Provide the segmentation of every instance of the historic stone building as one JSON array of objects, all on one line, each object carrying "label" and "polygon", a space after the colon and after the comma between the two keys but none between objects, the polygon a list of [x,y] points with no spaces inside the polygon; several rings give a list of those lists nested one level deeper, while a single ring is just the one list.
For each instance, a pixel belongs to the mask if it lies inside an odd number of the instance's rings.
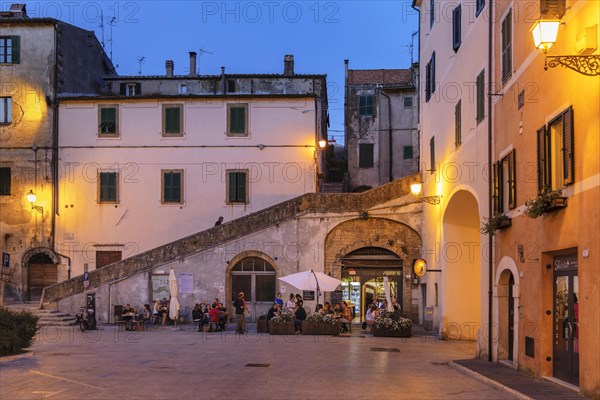
[{"label": "historic stone building", "polygon": [[345,146],[348,162],[348,187],[350,191],[372,188],[405,176],[411,175],[419,170],[419,150],[417,128],[419,94],[417,89],[418,77],[418,64],[414,64],[411,69],[401,69],[359,70],[349,69],[349,61],[345,60]]},{"label": "historic stone building", "polygon": [[10,271],[7,281],[6,296],[18,300],[38,300],[43,287],[68,277],[69,260],[54,251],[56,220],[60,212],[55,201],[57,192],[58,98],[68,94],[98,94],[101,88],[99,77],[114,74],[113,67],[93,33],[51,18],[28,18],[25,5],[15,4],[7,11],[0,13],[0,222],[2,252],[9,257]]}]

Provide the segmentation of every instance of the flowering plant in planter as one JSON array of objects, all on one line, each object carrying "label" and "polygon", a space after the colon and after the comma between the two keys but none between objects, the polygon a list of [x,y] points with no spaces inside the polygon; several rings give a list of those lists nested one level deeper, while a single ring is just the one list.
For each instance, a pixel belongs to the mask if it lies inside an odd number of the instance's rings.
[{"label": "flowering plant in planter", "polygon": [[334,318],[332,314],[331,314],[314,313],[307,316],[306,321],[308,323],[315,325],[321,324],[321,323],[329,325],[336,325],[338,321]]},{"label": "flowering plant in planter", "polygon": [[525,203],[526,206],[525,215],[530,218],[534,219],[539,217],[545,212],[549,211],[551,207],[553,202],[560,198],[562,194],[562,190],[552,190],[549,186],[545,186],[540,194],[536,198],[528,200]]},{"label": "flowering plant in planter", "polygon": [[279,314],[274,316],[269,322],[271,324],[284,324],[291,323],[295,320],[291,312],[287,311],[281,311]]},{"label": "flowering plant in planter", "polygon": [[485,221],[483,225],[480,229],[480,232],[483,234],[493,235],[496,230],[508,227],[511,225],[511,219],[507,216],[503,214],[498,214],[488,218],[484,217]]},{"label": "flowering plant in planter", "polygon": [[373,325],[377,328],[386,328],[392,331],[396,331],[409,330],[412,328],[412,321],[399,315],[395,316],[393,313],[386,311],[382,311],[375,319]]}]

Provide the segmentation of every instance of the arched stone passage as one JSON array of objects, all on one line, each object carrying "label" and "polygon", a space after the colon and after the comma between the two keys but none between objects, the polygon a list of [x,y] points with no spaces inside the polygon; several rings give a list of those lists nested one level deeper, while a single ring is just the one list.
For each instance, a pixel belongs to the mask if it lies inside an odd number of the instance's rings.
[{"label": "arched stone passage", "polygon": [[224,301],[227,307],[230,311],[230,317],[234,316],[235,311],[232,307],[233,298],[240,289],[245,292],[246,300],[249,304],[250,314],[245,317],[254,322],[261,314],[266,314],[268,308],[272,305],[274,297],[278,289],[278,283],[277,279],[280,275],[280,269],[274,259],[264,253],[252,250],[253,251],[245,251],[237,255],[228,263],[226,271],[226,296]]},{"label": "arched stone passage", "polygon": [[[377,248],[386,250],[396,255],[401,264],[401,277],[411,276],[412,260],[421,257],[421,237],[417,232],[407,225],[392,220],[381,218],[361,218],[343,222],[332,229],[325,238],[324,248],[325,254],[324,271],[341,280],[343,275],[344,258],[356,250],[368,248]],[[412,281],[408,279],[401,279],[403,285],[400,291],[402,295],[402,308],[405,313],[409,313],[412,319],[418,318],[418,305],[412,305],[411,297]]]},{"label": "arched stone passage", "polygon": [[44,287],[54,284],[58,282],[58,269],[57,265],[59,262],[58,256],[49,248],[40,247],[29,250],[23,256],[22,265],[25,267],[26,275],[23,280],[28,283],[26,285],[26,298],[31,301],[35,301],[40,300],[42,292]]},{"label": "arched stone passage", "polygon": [[444,213],[443,220],[443,238],[439,256],[441,261],[443,286],[443,309],[441,329],[443,334],[450,339],[467,340],[476,340],[477,332],[481,322],[481,268],[480,223],[479,206],[475,197],[468,190],[458,190],[450,199]]}]

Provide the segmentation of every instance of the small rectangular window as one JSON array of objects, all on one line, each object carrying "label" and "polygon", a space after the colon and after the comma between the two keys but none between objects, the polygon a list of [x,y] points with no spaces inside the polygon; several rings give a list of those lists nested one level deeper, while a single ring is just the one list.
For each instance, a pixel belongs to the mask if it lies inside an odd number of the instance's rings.
[{"label": "small rectangular window", "polygon": [[403,149],[403,158],[406,159],[412,159],[414,156],[414,151],[413,146],[404,146]]},{"label": "small rectangular window", "polygon": [[374,164],[374,144],[359,144],[359,168],[373,168]]},{"label": "small rectangular window", "polygon": [[179,94],[187,94],[187,84],[179,84],[178,86],[178,90]]},{"label": "small rectangular window", "polygon": [[404,99],[404,108],[412,108],[413,106],[413,97],[411,96],[405,96]]},{"label": "small rectangular window", "polygon": [[452,15],[453,33],[453,51],[457,52],[461,44],[461,5],[459,4],[453,11]]},{"label": "small rectangular window", "polygon": [[227,173],[227,203],[231,204],[240,203],[244,204],[248,203],[248,170],[228,170]]},{"label": "small rectangular window", "polygon": [[510,153],[494,164],[493,177],[493,198],[493,210],[495,215],[503,213],[516,207],[516,153],[514,148]]},{"label": "small rectangular window", "polygon": [[484,120],[485,113],[485,81],[484,72],[486,71],[481,71],[479,75],[477,76],[476,81],[476,118],[477,124]]},{"label": "small rectangular window", "polygon": [[20,64],[20,36],[0,36],[0,64]]},{"label": "small rectangular window", "polygon": [[118,261],[122,259],[122,251],[96,251],[96,269],[100,268]]},{"label": "small rectangular window", "polygon": [[228,80],[227,83],[227,92],[231,93],[235,93],[236,91],[236,84],[235,80]]},{"label": "small rectangular window", "polygon": [[12,123],[12,97],[0,97],[0,124],[8,124]]},{"label": "small rectangular window", "polygon": [[460,100],[456,103],[455,108],[455,147],[459,147],[462,143],[462,130],[461,117],[462,119],[461,112],[462,114],[461,108],[462,108],[461,104],[461,100]]},{"label": "small rectangular window", "polygon": [[130,82],[128,83],[120,83],[120,95],[125,96],[138,96],[142,94],[141,85],[141,83]]},{"label": "small rectangular window", "polygon": [[179,204],[183,203],[183,170],[162,170],[162,195],[161,202],[164,204]]},{"label": "small rectangular window", "polygon": [[228,135],[233,136],[248,136],[247,122],[248,124],[248,104],[228,104]]},{"label": "small rectangular window", "polygon": [[0,195],[10,195],[11,193],[11,168],[9,167],[0,167]]},{"label": "small rectangular window", "polygon": [[359,106],[358,110],[359,112],[359,116],[373,116],[374,112],[374,95],[370,94],[365,94],[367,95],[359,95]]},{"label": "small rectangular window", "polygon": [[118,173],[114,172],[99,172],[99,194],[98,198],[100,203],[118,203]]},{"label": "small rectangular window", "polygon": [[102,137],[114,137],[118,136],[118,105],[99,105],[99,128],[98,135]]},{"label": "small rectangular window", "polygon": [[183,134],[182,123],[183,105],[179,104],[171,104],[167,105],[163,105],[163,136],[182,136]]}]

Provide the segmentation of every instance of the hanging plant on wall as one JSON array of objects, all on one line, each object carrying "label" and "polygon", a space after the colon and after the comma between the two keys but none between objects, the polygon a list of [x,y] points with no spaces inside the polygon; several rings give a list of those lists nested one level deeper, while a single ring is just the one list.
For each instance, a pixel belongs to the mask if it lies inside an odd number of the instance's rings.
[{"label": "hanging plant on wall", "polygon": [[481,234],[494,235],[495,231],[499,229],[503,229],[511,226],[512,222],[511,218],[503,214],[498,214],[488,218],[484,217],[485,221],[480,229]]},{"label": "hanging plant on wall", "polygon": [[530,218],[535,219],[545,213],[559,208],[563,208],[567,206],[567,197],[561,197],[562,193],[562,190],[552,190],[549,186],[545,186],[541,193],[536,198],[526,201],[525,205],[526,205],[525,215]]}]

